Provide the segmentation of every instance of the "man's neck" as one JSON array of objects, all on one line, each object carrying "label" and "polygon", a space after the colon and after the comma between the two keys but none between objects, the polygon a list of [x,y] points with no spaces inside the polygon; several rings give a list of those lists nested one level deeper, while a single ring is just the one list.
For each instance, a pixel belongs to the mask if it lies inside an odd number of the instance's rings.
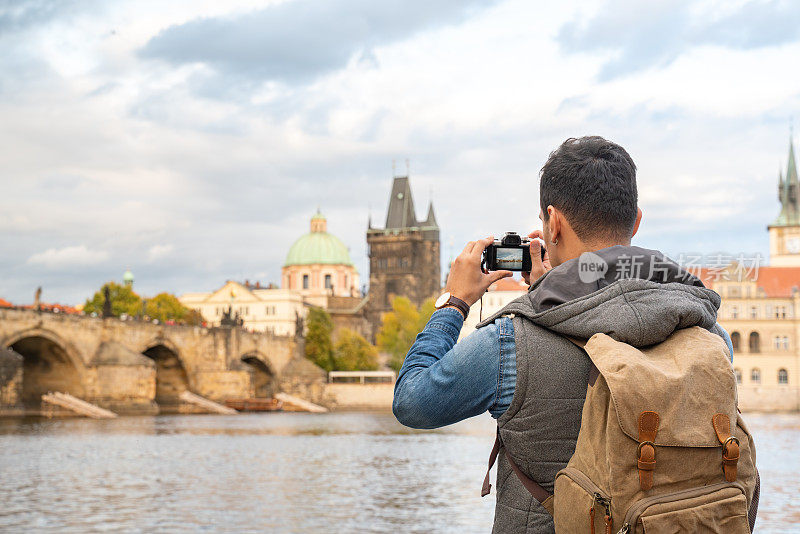
[{"label": "man's neck", "polygon": [[564,262],[580,257],[584,252],[595,252],[595,251],[614,246],[629,246],[630,242],[625,243],[616,241],[606,242],[599,242],[587,244],[577,240],[572,243],[564,243],[568,246],[565,251],[565,257]]}]

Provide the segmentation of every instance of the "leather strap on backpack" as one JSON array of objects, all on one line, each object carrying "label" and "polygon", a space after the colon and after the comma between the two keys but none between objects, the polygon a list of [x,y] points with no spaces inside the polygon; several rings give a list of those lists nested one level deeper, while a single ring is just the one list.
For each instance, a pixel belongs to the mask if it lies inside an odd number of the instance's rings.
[{"label": "leather strap on backpack", "polygon": [[482,485],[481,498],[489,494],[491,490],[490,475],[491,470],[495,463],[500,449],[501,445],[499,434],[499,428],[498,431],[495,442],[491,451],[489,459],[487,472]]},{"label": "leather strap on backpack", "polygon": [[513,460],[508,452],[502,445],[498,428],[494,446],[490,455],[488,469],[483,484],[481,495],[482,497],[490,493],[491,488],[490,479],[490,472],[495,463],[501,447],[504,449],[505,456],[515,474],[526,489],[552,516],[553,512],[553,495],[537,483],[524,474]]},{"label": "leather strap on backpack", "polygon": [[637,465],[641,490],[646,491],[653,487],[653,473],[656,464],[655,453],[655,440],[659,425],[659,416],[657,412],[651,411],[645,411],[640,414],[639,421],[639,435],[638,458]]},{"label": "leather strap on backpack", "polygon": [[[529,478],[526,474],[521,471],[508,452],[502,445],[500,434],[498,429],[494,445],[490,454],[487,472],[483,482],[481,494],[482,497],[487,495],[491,492],[490,473],[497,459],[500,449],[503,448],[505,456],[514,473],[526,489],[547,511],[551,515],[553,515],[553,495],[536,482]],[[589,376],[589,384],[593,386],[599,375],[599,371],[592,361]],[[566,336],[567,339],[580,348],[583,349],[587,341]],[[606,515],[605,519],[606,531],[610,534],[611,530],[611,518]]]},{"label": "leather strap on backpack", "polygon": [[722,465],[725,478],[727,482],[734,482],[737,478],[737,466],[740,454],[739,444],[739,440],[731,434],[731,425],[730,418],[725,414],[718,413],[713,416],[712,422],[716,435],[722,446]]}]

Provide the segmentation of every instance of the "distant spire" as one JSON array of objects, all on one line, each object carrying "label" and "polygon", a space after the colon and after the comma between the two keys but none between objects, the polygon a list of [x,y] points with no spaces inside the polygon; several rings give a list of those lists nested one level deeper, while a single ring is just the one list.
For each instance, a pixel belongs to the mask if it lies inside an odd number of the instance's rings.
[{"label": "distant spire", "polygon": [[427,217],[425,222],[425,226],[430,227],[439,227],[435,217],[432,199],[429,203],[429,207]]},{"label": "distant spire", "polygon": [[798,175],[795,158],[795,155],[793,147],[793,138],[790,133],[789,150],[789,156],[786,175],[786,182],[798,183]]}]

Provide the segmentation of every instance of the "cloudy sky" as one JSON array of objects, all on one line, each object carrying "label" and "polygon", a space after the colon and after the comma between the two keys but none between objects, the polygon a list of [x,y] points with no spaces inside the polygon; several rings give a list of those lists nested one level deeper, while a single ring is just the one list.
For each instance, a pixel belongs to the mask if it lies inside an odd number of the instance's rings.
[{"label": "cloudy sky", "polygon": [[777,214],[776,182],[779,168],[785,168],[791,115],[800,115],[800,2],[766,0],[557,2],[444,0],[130,1],[0,1],[0,297],[19,303],[31,302],[35,288],[42,284],[45,300],[79,304],[100,285],[132,268],[140,294],[213,290],[227,279],[277,281],[288,246],[305,231],[318,205],[329,219],[329,229],[347,244],[363,278],[367,278],[365,231],[368,215],[383,223],[395,159],[400,172],[409,158],[415,200],[421,218],[431,197],[442,229],[443,262],[468,239],[508,230],[529,231],[538,222],[538,172],[549,152],[567,137],[598,133],[625,146],[637,162],[643,222],[636,244],[678,253],[768,253],[766,226]]}]

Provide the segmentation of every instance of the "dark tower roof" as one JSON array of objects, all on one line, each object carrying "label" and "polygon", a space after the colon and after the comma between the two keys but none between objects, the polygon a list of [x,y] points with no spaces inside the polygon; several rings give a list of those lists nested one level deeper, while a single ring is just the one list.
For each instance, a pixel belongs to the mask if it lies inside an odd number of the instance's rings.
[{"label": "dark tower roof", "polygon": [[781,203],[781,211],[773,226],[795,226],[800,225],[800,192],[800,182],[798,179],[798,174],[792,140],[790,136],[789,152],[786,175],[779,174],[779,199]]},{"label": "dark tower roof", "polygon": [[430,229],[434,228],[438,229],[438,225],[434,214],[432,201],[429,205],[428,214],[426,220],[417,220],[416,215],[412,192],[411,193],[409,178],[407,177],[395,177],[390,196],[385,226],[385,230],[394,230],[414,228],[426,228]]},{"label": "dark tower roof", "polygon": [[401,229],[419,226],[415,212],[414,204],[408,177],[395,177],[390,197],[385,227],[385,229]]}]

